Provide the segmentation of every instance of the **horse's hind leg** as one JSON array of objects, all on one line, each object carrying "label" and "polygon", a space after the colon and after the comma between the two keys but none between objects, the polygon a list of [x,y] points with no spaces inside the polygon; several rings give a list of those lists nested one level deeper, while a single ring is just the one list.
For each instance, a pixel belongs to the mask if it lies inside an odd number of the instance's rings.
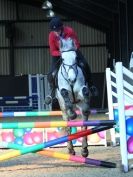
[{"label": "horse's hind leg", "polygon": [[64,100],[65,104],[66,111],[69,118],[71,120],[75,119],[77,116],[77,115],[73,109],[73,106],[70,100],[68,91],[67,90],[63,88],[62,90],[61,88],[61,94]]},{"label": "horse's hind leg", "polygon": [[[87,87],[84,87],[82,90],[82,91],[84,98],[84,102],[83,102],[81,111],[82,115],[82,119],[85,121],[89,120],[88,119],[89,113],[90,113],[89,108],[89,91]],[[82,140],[82,148],[81,153],[83,157],[87,157],[89,153],[88,150],[87,136],[85,137],[83,137]],[[82,130],[87,130],[87,127],[82,127]]]}]

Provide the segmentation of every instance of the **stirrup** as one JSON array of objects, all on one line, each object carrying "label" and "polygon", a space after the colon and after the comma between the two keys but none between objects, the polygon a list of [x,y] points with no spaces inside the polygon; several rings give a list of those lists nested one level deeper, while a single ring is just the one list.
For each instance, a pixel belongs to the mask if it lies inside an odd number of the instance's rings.
[{"label": "stirrup", "polygon": [[52,98],[49,94],[47,97],[46,95],[45,104],[47,104],[48,105],[52,103]]}]

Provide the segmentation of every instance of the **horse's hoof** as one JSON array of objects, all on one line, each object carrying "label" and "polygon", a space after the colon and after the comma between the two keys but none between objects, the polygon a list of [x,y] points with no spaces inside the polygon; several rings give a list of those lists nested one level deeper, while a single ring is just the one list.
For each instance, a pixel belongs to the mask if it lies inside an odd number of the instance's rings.
[{"label": "horse's hoof", "polygon": [[71,115],[70,119],[73,120],[77,118],[77,114],[74,112],[72,116]]},{"label": "horse's hoof", "polygon": [[52,103],[52,97],[49,95],[48,95],[45,100],[45,104],[48,105]]},{"label": "horse's hoof", "polygon": [[74,149],[68,149],[68,153],[72,155],[75,155],[75,153]]},{"label": "horse's hoof", "polygon": [[87,148],[85,148],[81,150],[81,154],[83,157],[87,157],[89,154],[89,152]]},{"label": "horse's hoof", "polygon": [[68,114],[68,115],[71,121],[72,120],[73,120],[77,118],[77,114],[73,111],[69,111]]}]

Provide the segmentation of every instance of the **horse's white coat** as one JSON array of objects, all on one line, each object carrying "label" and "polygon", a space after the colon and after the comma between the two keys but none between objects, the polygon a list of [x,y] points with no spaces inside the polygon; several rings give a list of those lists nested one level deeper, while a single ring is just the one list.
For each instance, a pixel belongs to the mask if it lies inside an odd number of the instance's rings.
[{"label": "horse's white coat", "polygon": [[[61,53],[61,57],[63,60],[63,62],[60,67],[58,73],[58,84],[57,97],[61,97],[61,95],[59,92],[64,88],[68,90],[71,96],[72,89],[73,87],[73,91],[75,94],[75,98],[78,99],[83,100],[84,98],[83,99],[82,89],[83,87],[87,87],[85,81],[85,79],[83,73],[81,69],[77,64],[76,53],[75,49],[75,45],[72,40],[73,39],[67,38],[69,39],[61,39],[61,46],[60,44],[61,50],[60,48]],[[71,86],[72,84],[72,88]]]}]

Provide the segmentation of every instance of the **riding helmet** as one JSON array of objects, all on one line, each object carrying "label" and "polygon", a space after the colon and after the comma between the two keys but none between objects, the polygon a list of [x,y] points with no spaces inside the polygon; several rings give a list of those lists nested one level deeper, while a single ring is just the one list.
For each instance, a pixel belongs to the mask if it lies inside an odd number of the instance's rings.
[{"label": "riding helmet", "polygon": [[63,23],[61,19],[58,17],[53,17],[50,22],[49,26],[51,31],[57,31],[63,27]]}]

